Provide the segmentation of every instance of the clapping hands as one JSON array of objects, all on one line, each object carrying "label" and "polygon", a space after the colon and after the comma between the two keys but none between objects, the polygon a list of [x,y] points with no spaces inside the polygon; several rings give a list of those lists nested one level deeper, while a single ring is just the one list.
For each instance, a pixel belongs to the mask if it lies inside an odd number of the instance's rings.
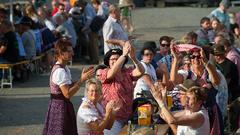
[{"label": "clapping hands", "polygon": [[116,101],[112,100],[108,102],[106,106],[106,113],[113,113],[114,114],[121,108],[122,104],[120,101]]},{"label": "clapping hands", "polygon": [[153,96],[157,102],[163,102],[161,101],[165,100],[166,95],[167,91],[167,89],[165,85],[161,82],[156,82],[154,85],[154,89],[151,89],[151,92]]},{"label": "clapping hands", "polygon": [[82,70],[81,77],[80,81],[83,83],[84,82],[88,79],[91,78],[94,74],[94,68],[95,67],[91,66],[87,68],[83,68]]}]

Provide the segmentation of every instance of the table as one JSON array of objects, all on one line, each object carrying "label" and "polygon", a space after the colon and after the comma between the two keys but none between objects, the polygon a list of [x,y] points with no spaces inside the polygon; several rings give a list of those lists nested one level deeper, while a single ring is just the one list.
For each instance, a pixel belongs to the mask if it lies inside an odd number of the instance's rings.
[{"label": "table", "polygon": [[[166,135],[169,128],[169,125],[167,124],[158,124],[157,127],[156,131],[157,129],[157,135]],[[125,125],[122,129],[120,133],[117,135],[128,135],[128,130],[127,132],[128,126],[129,125]]]}]

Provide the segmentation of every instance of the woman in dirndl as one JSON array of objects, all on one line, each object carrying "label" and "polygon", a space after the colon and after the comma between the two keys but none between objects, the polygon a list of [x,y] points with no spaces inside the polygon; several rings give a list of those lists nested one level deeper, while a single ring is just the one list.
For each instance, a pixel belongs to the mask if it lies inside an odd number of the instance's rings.
[{"label": "woman in dirndl", "polygon": [[80,89],[80,85],[83,83],[90,77],[94,74],[94,70],[93,67],[90,67],[82,70],[81,78],[78,80],[73,82],[71,76],[70,70],[67,66],[68,62],[72,60],[72,56],[74,55],[71,43],[68,39],[64,38],[62,38],[57,41],[55,45],[55,52],[56,62],[52,69],[50,77],[50,100],[48,109],[47,114],[45,119],[45,123],[42,135],[77,135],[77,131],[75,111],[74,110],[73,105],[70,100],[71,97]]}]

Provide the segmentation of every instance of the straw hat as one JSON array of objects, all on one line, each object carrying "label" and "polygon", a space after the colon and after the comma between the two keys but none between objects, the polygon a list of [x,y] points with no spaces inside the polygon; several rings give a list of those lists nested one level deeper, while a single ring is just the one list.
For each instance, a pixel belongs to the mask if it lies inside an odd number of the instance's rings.
[{"label": "straw hat", "polygon": [[223,45],[214,45],[213,48],[213,55],[224,55],[225,53],[225,49]]},{"label": "straw hat", "polygon": [[[116,55],[117,54],[121,56],[123,53],[123,51],[119,49],[112,49],[108,51],[104,56],[104,64],[107,66],[109,66],[109,62],[110,58],[112,55]],[[124,64],[126,64],[128,60],[126,57]]]},{"label": "straw hat", "polygon": [[119,0],[119,8],[131,6],[133,5],[133,2],[130,0]]},{"label": "straw hat", "polygon": [[196,86],[196,82],[190,79],[186,79],[188,80],[183,80],[185,81],[181,84],[179,84],[178,88],[184,91],[189,91],[187,90],[194,86]]}]

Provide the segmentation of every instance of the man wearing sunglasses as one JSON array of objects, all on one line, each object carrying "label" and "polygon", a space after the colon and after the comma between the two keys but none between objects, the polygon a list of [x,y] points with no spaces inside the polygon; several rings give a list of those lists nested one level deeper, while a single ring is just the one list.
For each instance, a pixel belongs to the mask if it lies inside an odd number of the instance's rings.
[{"label": "man wearing sunglasses", "polygon": [[162,56],[162,57],[158,62],[158,66],[162,63],[166,64],[169,72],[171,68],[172,58],[172,56],[170,52],[170,45],[172,39],[174,39],[168,36],[162,36],[162,38],[161,36],[159,40],[160,46],[160,53]]}]

